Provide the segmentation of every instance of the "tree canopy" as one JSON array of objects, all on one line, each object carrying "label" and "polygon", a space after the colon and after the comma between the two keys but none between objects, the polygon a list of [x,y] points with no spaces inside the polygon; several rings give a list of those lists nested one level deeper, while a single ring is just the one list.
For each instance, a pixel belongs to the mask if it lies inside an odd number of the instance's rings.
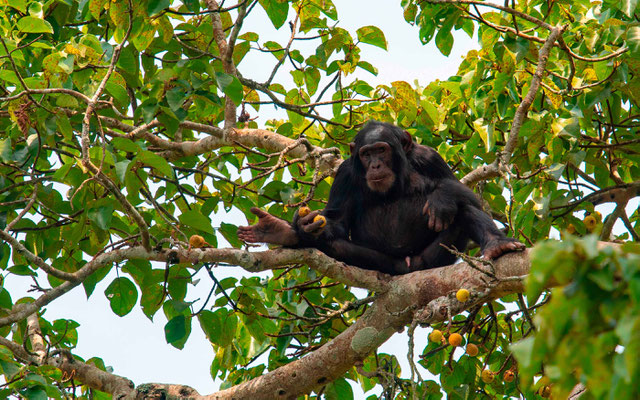
[{"label": "tree canopy", "polygon": [[[49,320],[45,307],[80,285],[88,297],[106,295],[113,313],[122,317],[138,306],[149,319],[163,312],[167,344],[182,349],[194,329],[202,329],[216,352],[209,373],[224,384],[208,398],[352,398],[355,384],[369,396],[376,385],[383,398],[457,399],[480,398],[638,398],[640,373],[640,257],[637,200],[640,190],[640,16],[638,1],[526,1],[495,3],[472,0],[401,0],[404,17],[424,44],[434,42],[443,55],[451,54],[456,29],[479,39],[480,49],[469,52],[449,79],[422,86],[401,80],[373,86],[354,71],[378,72],[365,56],[367,46],[388,49],[384,31],[368,24],[352,32],[341,27],[338,10],[331,0],[241,0],[237,2],[149,0],[0,0],[0,346],[1,395],[28,398],[145,398],[159,395],[196,398],[202,395],[180,383],[131,382],[98,347],[90,360],[74,355],[79,325],[72,318]],[[323,209],[335,173],[359,128],[370,119],[394,123],[440,153],[463,182],[474,189],[507,234],[524,242],[532,249],[488,263],[468,254],[452,266],[394,277],[345,265],[311,249],[254,250],[237,240],[236,228],[245,222],[219,216],[236,209],[253,222],[252,206],[290,220],[298,206]],[[383,354],[376,349],[403,328],[408,332],[410,354]],[[278,42],[246,22],[258,10],[289,39]],[[242,69],[255,53],[263,55],[265,77],[246,76]],[[13,276],[32,278],[32,291],[27,296],[4,282]],[[413,333],[418,326],[429,326],[431,340],[426,348],[414,348]],[[285,109],[287,118],[256,122],[262,107]],[[205,300],[193,297],[192,287],[203,278],[212,289]],[[217,279],[218,268],[236,268],[236,277]],[[411,371],[400,374],[399,357],[408,357]],[[104,294],[95,292],[98,282],[111,280]],[[460,288],[470,291],[466,302],[455,298]],[[266,279],[257,271],[272,271]]]}]

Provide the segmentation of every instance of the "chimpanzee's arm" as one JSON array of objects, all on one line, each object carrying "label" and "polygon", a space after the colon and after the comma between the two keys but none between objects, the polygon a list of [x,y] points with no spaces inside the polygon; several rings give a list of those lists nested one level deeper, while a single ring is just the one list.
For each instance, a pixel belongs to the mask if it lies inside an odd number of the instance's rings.
[{"label": "chimpanzee's arm", "polygon": [[437,232],[443,231],[452,223],[454,218],[458,213],[458,209],[468,204],[479,205],[477,198],[471,190],[459,182],[444,159],[432,147],[414,144],[406,154],[411,166],[416,173],[414,185],[428,195],[422,211],[428,220],[428,227]]},{"label": "chimpanzee's arm", "polygon": [[418,255],[411,258],[410,266],[412,271],[448,265],[454,262],[456,257],[447,250],[443,245],[462,251],[466,248],[468,239],[474,240],[481,247],[484,257],[491,259],[496,258],[507,252],[522,250],[526,246],[515,239],[507,237],[498,229],[490,216],[482,210],[480,200],[472,191],[458,181],[444,179],[439,183],[440,187],[434,190],[428,197],[427,203],[431,205],[434,201],[442,201],[440,210],[448,208],[447,201],[456,205],[456,213],[450,225],[439,233],[435,240],[431,243]]}]

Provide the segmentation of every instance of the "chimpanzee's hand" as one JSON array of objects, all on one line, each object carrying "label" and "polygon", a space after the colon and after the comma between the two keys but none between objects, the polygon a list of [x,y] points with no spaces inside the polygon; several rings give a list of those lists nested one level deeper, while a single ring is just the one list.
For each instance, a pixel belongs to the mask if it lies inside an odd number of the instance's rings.
[{"label": "chimpanzee's hand", "polygon": [[311,211],[307,206],[302,206],[296,211],[293,222],[299,232],[304,235],[309,235],[315,238],[321,234],[327,222],[325,217],[321,215],[319,211]]},{"label": "chimpanzee's hand", "polygon": [[288,246],[294,246],[300,241],[294,228],[286,221],[276,217],[264,211],[254,207],[250,211],[259,218],[257,224],[250,226],[240,226],[237,231],[238,238],[243,241],[249,243],[267,243]]},{"label": "chimpanzee's hand", "polygon": [[458,208],[455,202],[455,199],[449,199],[449,201],[443,201],[435,196],[432,196],[426,201],[422,211],[423,215],[426,215],[428,219],[428,228],[436,232],[444,231],[453,221],[458,211]]}]

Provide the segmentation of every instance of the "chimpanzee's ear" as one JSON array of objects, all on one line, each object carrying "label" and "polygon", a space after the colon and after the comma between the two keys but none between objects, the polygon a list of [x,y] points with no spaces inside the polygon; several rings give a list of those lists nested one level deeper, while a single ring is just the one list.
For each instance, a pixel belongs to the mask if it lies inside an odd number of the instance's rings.
[{"label": "chimpanzee's ear", "polygon": [[350,143],[349,144],[350,150],[350,154],[353,155],[354,155],[355,145],[355,144],[356,143],[352,142]]},{"label": "chimpanzee's ear", "polygon": [[404,137],[402,141],[403,150],[407,153],[413,148],[414,144],[414,143],[410,134],[406,131],[404,131],[405,136]]}]

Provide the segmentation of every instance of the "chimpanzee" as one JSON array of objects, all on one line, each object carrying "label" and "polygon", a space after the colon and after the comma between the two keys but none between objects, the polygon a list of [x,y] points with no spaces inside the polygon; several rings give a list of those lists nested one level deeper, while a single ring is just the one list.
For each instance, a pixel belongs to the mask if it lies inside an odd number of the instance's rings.
[{"label": "chimpanzee", "polygon": [[[470,238],[480,245],[484,258],[495,258],[507,252],[522,250],[524,245],[516,240],[505,236],[495,225],[492,219],[482,210],[480,201],[471,190],[458,181],[448,165],[434,149],[414,142],[408,133],[391,124],[370,121],[360,130],[351,146],[351,157],[343,162],[337,172],[326,207],[322,212],[315,211],[301,217],[297,211],[292,224],[256,208],[251,211],[260,218],[256,225],[238,228],[238,237],[245,242],[263,242],[291,247],[314,247],[332,257],[351,265],[395,275],[452,264],[457,257],[440,244],[464,251]],[[315,217],[320,214],[326,218],[326,227],[324,221]]]}]

